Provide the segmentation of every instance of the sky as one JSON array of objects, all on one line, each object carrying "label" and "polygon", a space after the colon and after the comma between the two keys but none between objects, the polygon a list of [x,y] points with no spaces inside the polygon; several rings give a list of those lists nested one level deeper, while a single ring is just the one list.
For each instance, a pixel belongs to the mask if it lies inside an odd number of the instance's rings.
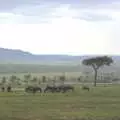
[{"label": "sky", "polygon": [[120,36],[120,0],[1,0],[0,3],[0,47],[16,49],[20,49],[26,51],[36,54],[67,54],[71,55],[100,54],[110,54],[119,55],[120,49],[120,40],[119,42]]}]

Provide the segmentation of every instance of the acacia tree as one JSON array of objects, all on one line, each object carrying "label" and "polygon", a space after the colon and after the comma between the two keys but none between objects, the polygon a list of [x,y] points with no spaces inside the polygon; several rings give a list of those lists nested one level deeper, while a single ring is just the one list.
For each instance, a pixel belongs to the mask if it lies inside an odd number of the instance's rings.
[{"label": "acacia tree", "polygon": [[46,81],[46,76],[42,76],[42,82],[45,83]]},{"label": "acacia tree", "polygon": [[31,74],[26,74],[28,75],[24,75],[24,82],[28,85],[30,80],[31,80],[32,77]]},{"label": "acacia tree", "polygon": [[4,75],[2,78],[1,84],[2,82],[2,85],[5,85],[7,79]]},{"label": "acacia tree", "polygon": [[18,76],[16,80],[17,84],[17,85],[21,85],[21,80]]},{"label": "acacia tree", "polygon": [[2,87],[2,90],[4,93],[5,89],[5,85],[7,81],[7,78],[4,76],[3,75],[1,83]]},{"label": "acacia tree", "polygon": [[33,77],[31,80],[32,86],[33,84],[36,85],[37,84],[38,78],[37,77]]},{"label": "acacia tree", "polygon": [[97,78],[98,69],[106,65],[106,66],[110,66],[113,62],[113,59],[111,57],[105,56],[100,56],[102,57],[97,57],[85,59],[82,61],[82,64],[87,66],[91,66],[93,69],[95,73],[94,76],[94,86],[96,86]]},{"label": "acacia tree", "polygon": [[38,82],[39,86],[41,83],[41,79],[39,77]]},{"label": "acacia tree", "polygon": [[16,84],[17,76],[13,75],[11,76],[10,76],[9,80],[14,87]]},{"label": "acacia tree", "polygon": [[59,78],[63,85],[64,85],[64,83],[66,79],[67,78],[63,75],[64,76],[60,76]]},{"label": "acacia tree", "polygon": [[55,75],[54,78],[52,80],[53,86],[56,86],[56,82],[57,78]]}]

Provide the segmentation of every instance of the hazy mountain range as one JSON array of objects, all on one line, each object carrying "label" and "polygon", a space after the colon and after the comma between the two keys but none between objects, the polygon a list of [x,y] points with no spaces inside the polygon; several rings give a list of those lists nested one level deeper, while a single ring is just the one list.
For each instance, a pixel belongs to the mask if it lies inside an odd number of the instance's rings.
[{"label": "hazy mountain range", "polygon": [[[70,62],[75,63],[80,63],[80,60],[84,60],[83,59],[88,57],[92,57],[95,55],[91,56],[93,55],[79,56],[61,55],[51,55],[53,54],[49,55],[37,55],[27,52],[21,50],[17,50],[2,48],[0,48],[0,63],[72,63]],[[120,56],[112,56],[115,61],[119,61],[120,60]]]}]

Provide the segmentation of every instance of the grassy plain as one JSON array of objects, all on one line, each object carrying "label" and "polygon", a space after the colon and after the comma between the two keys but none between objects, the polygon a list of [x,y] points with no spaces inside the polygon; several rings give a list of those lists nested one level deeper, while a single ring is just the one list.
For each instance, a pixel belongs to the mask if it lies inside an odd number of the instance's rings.
[{"label": "grassy plain", "polygon": [[[81,89],[81,85],[76,85],[75,88],[76,86],[75,92],[71,92],[63,94],[62,93],[58,93],[54,94],[50,93],[42,94],[38,93],[34,95],[29,93],[29,94],[24,93],[23,91],[19,91],[11,93],[4,92],[0,92],[0,120],[101,120],[116,120],[120,119],[120,85],[107,85],[107,87],[101,86],[100,85],[95,88],[90,85],[92,89],[88,92]],[[83,68],[78,65],[37,65],[9,64],[10,65],[4,64],[0,64],[0,75],[1,79],[4,76],[8,77],[12,75],[15,75],[23,80],[23,77],[25,74],[32,73],[32,76],[35,76],[40,77],[44,75],[48,77],[52,77],[65,74],[66,75],[68,80],[74,80],[75,77],[79,77],[81,73],[80,71],[85,71],[89,69]],[[119,71],[117,67],[117,69],[113,67],[114,68],[113,70]]]},{"label": "grassy plain", "polygon": [[120,118],[120,86],[118,85],[108,85],[107,87],[99,86],[95,88],[91,88],[90,92],[82,90],[77,84],[75,92],[71,92],[63,94],[61,93],[51,94],[53,93],[45,93],[47,94],[41,93],[43,94],[38,93],[34,95],[29,93],[30,94],[24,94],[23,92],[13,93],[0,93],[0,120],[93,120],[114,120],[119,120]]},{"label": "grassy plain", "polygon": [[[51,73],[66,72],[80,72],[80,71],[84,72],[88,71],[92,71],[92,68],[91,67],[87,67],[80,64],[81,63],[75,63],[77,64],[70,63],[72,64],[0,64],[0,73],[24,73],[28,72],[35,73],[49,73],[53,72]],[[109,67],[106,67],[102,68],[102,72],[104,70],[106,72],[116,72],[120,71],[120,66],[118,65],[113,65]]]}]

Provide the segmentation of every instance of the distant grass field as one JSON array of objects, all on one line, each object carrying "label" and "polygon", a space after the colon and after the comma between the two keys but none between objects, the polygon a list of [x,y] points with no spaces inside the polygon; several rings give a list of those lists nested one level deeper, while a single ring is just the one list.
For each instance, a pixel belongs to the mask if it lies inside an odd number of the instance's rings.
[{"label": "distant grass field", "polygon": [[54,72],[79,72],[80,70],[80,66],[79,64],[73,65],[75,64],[69,64],[71,65],[65,64],[67,65],[63,64],[60,65],[58,64],[59,65],[55,64],[56,65],[52,64],[53,65],[49,64],[44,65],[46,64],[0,64],[0,73],[25,73],[27,72],[36,73],[40,72],[38,73]]},{"label": "distant grass field", "polygon": [[[81,90],[79,85],[77,85],[76,88],[75,92],[71,92],[63,94],[61,93],[53,94],[49,93],[43,94],[38,93],[34,95],[32,94],[26,94],[22,91],[17,91],[17,93],[9,93],[5,92],[5,93],[0,92],[0,120],[93,120],[101,120],[99,119],[108,120],[113,120],[111,119],[117,120],[120,116],[120,86],[118,85],[107,85],[107,87],[100,86],[100,84],[97,88],[91,88],[90,92]],[[18,77],[22,80],[24,80],[24,75],[30,73],[33,75],[31,76],[36,76],[40,78],[44,75],[50,78],[54,78],[55,76],[64,75],[66,76],[67,80],[71,80],[75,83],[76,78],[80,76],[82,72],[84,72],[89,69],[88,68],[84,68],[78,65],[50,65],[24,64],[0,64],[0,81],[4,75],[8,80],[11,75],[15,75]],[[89,77],[88,80],[94,80]],[[87,85],[91,86],[92,87],[92,85],[88,83]],[[119,70],[115,68],[114,69],[119,72]],[[18,88],[18,85],[13,87]],[[93,70],[90,67],[89,70]],[[22,85],[21,87],[24,89]]]},{"label": "distant grass field", "polygon": [[[80,64],[82,63],[74,63],[69,64],[0,64],[0,73],[5,73],[5,74],[9,73],[13,74],[11,73],[25,73],[29,72],[34,73],[55,73],[70,72],[78,72],[82,71],[83,72],[87,71],[88,73],[88,71],[91,72],[92,70],[92,68],[91,67],[87,67]],[[104,70],[106,72],[113,72],[113,71],[117,73],[120,71],[120,66],[116,66],[112,65],[114,66],[106,67],[102,68],[102,72]]]},{"label": "distant grass field", "polygon": [[55,78],[53,77],[58,76],[65,75],[67,79],[81,77],[79,76],[83,74],[80,72],[52,72],[38,73],[33,73],[27,72],[29,73],[25,72],[27,73],[2,73],[0,74],[0,78],[2,78],[4,76],[8,78],[12,75],[14,75],[22,79],[24,79],[24,75],[26,75],[30,74],[34,77],[35,76],[39,78],[43,77],[41,76],[46,76],[48,78]]},{"label": "distant grass field", "polygon": [[25,94],[21,92],[15,93],[0,93],[0,120],[93,120],[114,120],[118,120],[119,117],[120,119],[120,86],[118,85],[110,85],[106,87],[100,86],[99,86],[95,88],[91,88],[90,92],[80,89],[80,86],[76,86],[76,90],[72,93],[73,92],[65,93],[66,94],[58,93],[54,94],[50,93],[43,94],[38,93],[34,95],[29,93],[30,94]]}]

